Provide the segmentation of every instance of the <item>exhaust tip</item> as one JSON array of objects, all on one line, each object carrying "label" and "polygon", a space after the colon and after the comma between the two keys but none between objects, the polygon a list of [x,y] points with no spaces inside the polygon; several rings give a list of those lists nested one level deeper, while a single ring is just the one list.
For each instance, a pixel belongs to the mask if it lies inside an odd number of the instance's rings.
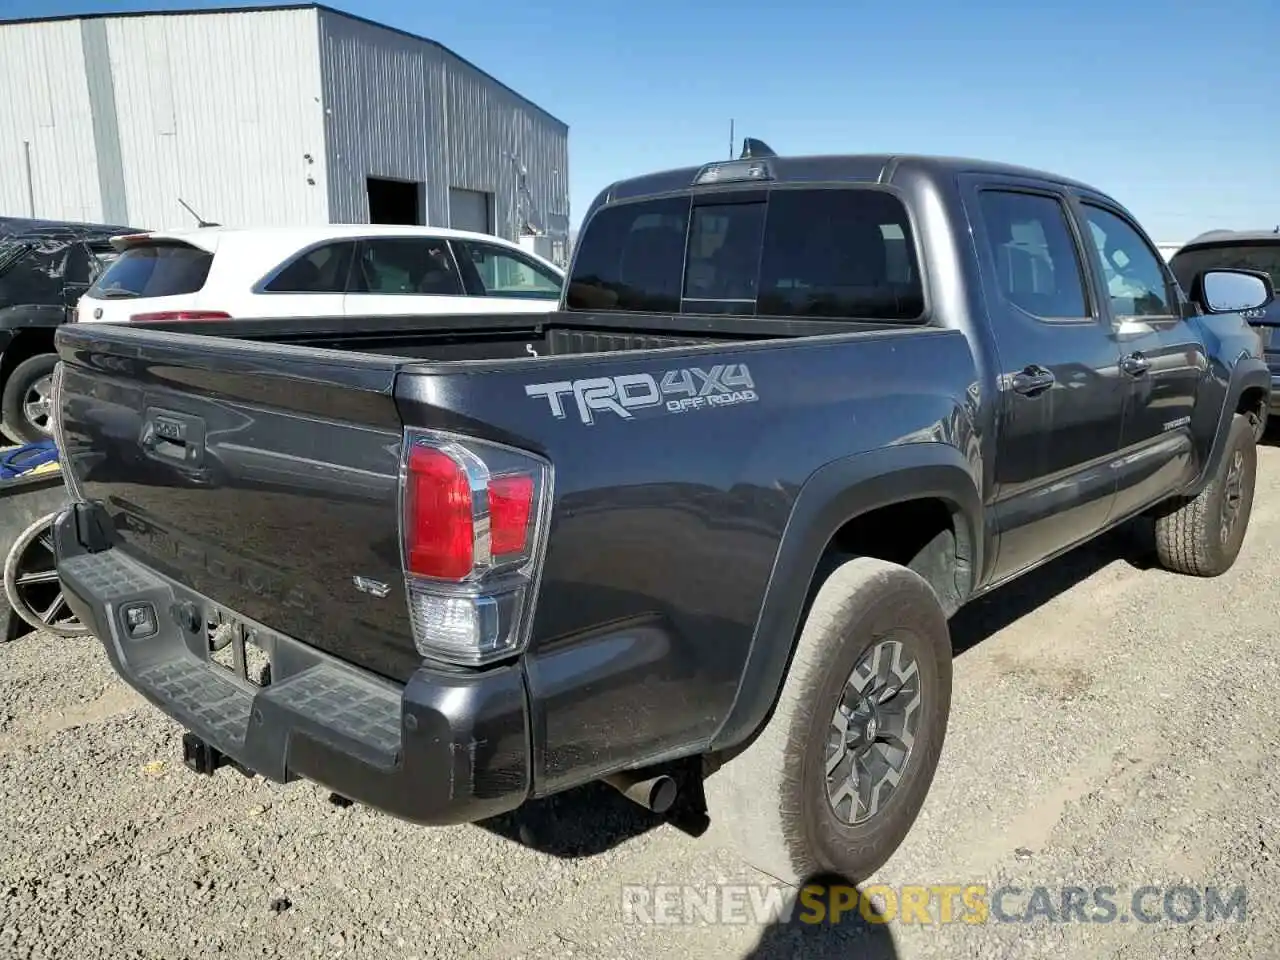
[{"label": "exhaust tip", "polygon": [[665,814],[673,807],[678,795],[678,786],[675,778],[667,774],[661,774],[654,776],[645,776],[632,771],[624,771],[603,778],[604,782],[610,785],[628,799],[655,813]]}]

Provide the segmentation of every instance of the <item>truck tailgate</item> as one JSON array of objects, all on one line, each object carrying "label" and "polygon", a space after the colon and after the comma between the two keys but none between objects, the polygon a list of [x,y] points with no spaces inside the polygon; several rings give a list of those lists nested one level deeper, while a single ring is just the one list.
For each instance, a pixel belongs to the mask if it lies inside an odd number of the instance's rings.
[{"label": "truck tailgate", "polygon": [[[65,456],[82,496],[106,505],[117,548],[231,610],[386,676],[405,679],[418,663],[408,628],[399,553],[397,495],[401,425],[392,395],[397,359],[186,334],[70,325],[60,328],[56,341],[63,364],[59,399]],[[380,598],[367,590],[369,583],[389,588]]]}]

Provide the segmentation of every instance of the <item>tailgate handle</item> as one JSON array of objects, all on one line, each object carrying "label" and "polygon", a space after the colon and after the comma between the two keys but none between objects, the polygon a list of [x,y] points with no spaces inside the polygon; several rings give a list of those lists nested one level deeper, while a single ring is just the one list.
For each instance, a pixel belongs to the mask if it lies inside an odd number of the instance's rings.
[{"label": "tailgate handle", "polygon": [[151,408],[147,410],[139,443],[148,455],[161,460],[188,465],[199,464],[203,458],[205,438],[205,424],[201,418],[185,414]]}]

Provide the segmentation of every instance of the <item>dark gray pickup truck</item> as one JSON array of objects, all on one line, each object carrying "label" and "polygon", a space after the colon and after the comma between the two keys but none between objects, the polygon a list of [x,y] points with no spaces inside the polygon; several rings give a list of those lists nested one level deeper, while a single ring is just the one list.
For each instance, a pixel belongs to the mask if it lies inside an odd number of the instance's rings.
[{"label": "dark gray pickup truck", "polygon": [[561,311],[547,315],[355,320],[244,323],[169,330],[70,324],[58,330],[57,427],[72,504],[55,524],[58,570],[74,612],[100,637],[117,672],[184,728],[187,763],[206,773],[226,764],[279,781],[307,777],[344,796],[425,825],[477,821],[589,781],[606,780],[654,810],[686,801],[728,824],[750,863],[790,883],[822,871],[862,880],[898,847],[922,807],[944,742],[953,681],[948,619],[960,606],[1127,519],[1139,517],[1163,566],[1192,575],[1217,576],[1233,565],[1249,521],[1255,478],[1255,433],[1268,407],[1270,380],[1257,335],[1239,316],[1274,296],[1263,274],[1212,270],[1182,289],[1135,220],[1105,193],[1054,175],[984,162],[905,156],[781,157],[757,149],[750,157],[613,183],[588,210]]}]

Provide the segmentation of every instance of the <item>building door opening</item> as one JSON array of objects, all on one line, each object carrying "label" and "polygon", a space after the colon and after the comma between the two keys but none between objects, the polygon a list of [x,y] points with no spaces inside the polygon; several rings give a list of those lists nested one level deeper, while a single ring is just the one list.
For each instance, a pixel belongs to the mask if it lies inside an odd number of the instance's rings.
[{"label": "building door opening", "polygon": [[451,228],[489,234],[494,234],[493,195],[487,192],[451,187],[449,191],[449,224]]},{"label": "building door opening", "polygon": [[367,189],[370,223],[390,225],[423,225],[421,195],[421,185],[417,182],[367,177]]}]

